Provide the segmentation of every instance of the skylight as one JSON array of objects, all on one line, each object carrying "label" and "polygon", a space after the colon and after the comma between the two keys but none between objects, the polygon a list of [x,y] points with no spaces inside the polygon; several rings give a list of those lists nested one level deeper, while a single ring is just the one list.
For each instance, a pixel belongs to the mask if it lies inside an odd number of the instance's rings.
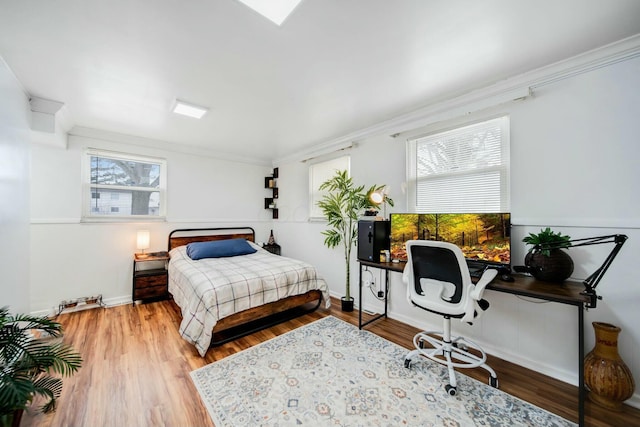
[{"label": "skylight", "polygon": [[270,20],[279,26],[283,23],[286,18],[288,17],[301,1],[301,0],[239,0],[239,1]]},{"label": "skylight", "polygon": [[185,101],[176,100],[173,110],[173,112],[179,114],[199,119],[205,115],[209,108],[202,107],[192,104],[184,102]]}]

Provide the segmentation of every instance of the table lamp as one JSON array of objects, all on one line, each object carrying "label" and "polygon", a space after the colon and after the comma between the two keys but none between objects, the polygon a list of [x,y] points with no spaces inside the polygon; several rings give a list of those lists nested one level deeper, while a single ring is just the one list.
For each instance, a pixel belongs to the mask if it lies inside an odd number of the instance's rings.
[{"label": "table lamp", "polygon": [[149,248],[150,244],[150,234],[148,230],[139,230],[137,233],[137,249],[141,250],[141,252],[138,256],[142,258],[147,257],[148,255],[144,253],[144,250]]}]

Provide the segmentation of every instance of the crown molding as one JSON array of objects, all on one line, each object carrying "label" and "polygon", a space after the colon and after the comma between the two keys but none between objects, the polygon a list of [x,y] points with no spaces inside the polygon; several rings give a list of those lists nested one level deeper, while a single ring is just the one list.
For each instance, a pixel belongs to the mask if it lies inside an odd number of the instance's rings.
[{"label": "crown molding", "polygon": [[272,163],[269,159],[255,158],[230,154],[211,149],[189,145],[179,144],[175,144],[170,142],[145,138],[108,131],[85,127],[75,126],[69,131],[68,135],[125,144],[161,150],[214,158],[220,160],[271,167]]},{"label": "crown molding", "polygon": [[525,99],[538,88],[566,79],[640,56],[640,33],[630,37],[518,75],[508,78],[485,87],[454,96],[446,100],[436,102],[408,113],[356,131],[297,152],[291,155],[273,160],[274,165],[297,161],[333,151],[335,146],[386,133],[395,137],[401,133],[443,120],[452,118],[509,102]]}]

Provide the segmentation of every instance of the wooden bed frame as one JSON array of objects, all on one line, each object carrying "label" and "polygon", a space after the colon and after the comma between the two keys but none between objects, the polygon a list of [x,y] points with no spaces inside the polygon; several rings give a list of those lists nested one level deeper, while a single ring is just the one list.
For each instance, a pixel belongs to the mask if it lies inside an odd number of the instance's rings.
[{"label": "wooden bed frame", "polygon": [[[311,290],[306,293],[289,297],[257,307],[248,309],[223,318],[218,320],[213,331],[211,346],[217,346],[290,319],[316,310],[320,306],[322,299],[322,293],[318,290]],[[236,238],[242,238],[255,243],[255,230],[250,227],[224,227],[220,228],[176,229],[170,233],[168,239],[168,250],[194,242],[225,240]],[[316,300],[315,306],[308,306]],[[216,340],[216,334],[221,338]]]}]

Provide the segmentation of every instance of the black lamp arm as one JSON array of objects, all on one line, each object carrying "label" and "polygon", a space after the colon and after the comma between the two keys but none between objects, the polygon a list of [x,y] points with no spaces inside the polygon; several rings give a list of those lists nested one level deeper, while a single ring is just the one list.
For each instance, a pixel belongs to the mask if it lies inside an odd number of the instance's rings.
[{"label": "black lamp arm", "polygon": [[[615,246],[605,259],[602,265],[586,279],[582,282],[585,286],[584,294],[589,294],[594,293],[596,287],[628,238],[628,236],[620,234],[603,236],[583,239],[577,239],[572,241],[572,247],[576,247],[609,243],[614,243]],[[574,245],[573,242],[583,242]]]},{"label": "black lamp arm", "polygon": [[609,235],[570,240],[562,243],[537,245],[533,248],[557,249],[564,248],[604,244],[609,243],[614,243],[615,245],[602,264],[598,269],[583,281],[585,289],[582,293],[591,297],[591,307],[595,307],[595,300],[599,298],[594,290],[628,238],[628,236],[621,234],[615,234]]}]

